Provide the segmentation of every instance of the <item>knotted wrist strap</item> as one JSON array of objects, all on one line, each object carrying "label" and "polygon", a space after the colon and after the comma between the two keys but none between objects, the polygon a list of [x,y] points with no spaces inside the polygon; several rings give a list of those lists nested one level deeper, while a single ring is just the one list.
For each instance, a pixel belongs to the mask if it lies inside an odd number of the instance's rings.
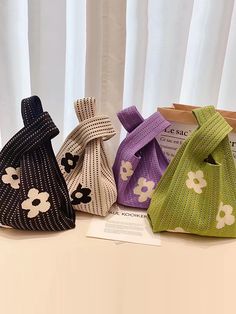
[{"label": "knotted wrist strap", "polygon": [[50,116],[47,112],[43,112],[42,108],[41,103],[38,97],[34,96],[29,98],[22,101],[22,115],[25,126],[5,145],[1,153],[1,157],[5,163],[6,159],[10,162],[17,159],[26,151],[31,150],[55,137],[60,132],[53,122]]},{"label": "knotted wrist strap", "polygon": [[139,112],[135,106],[131,106],[117,113],[117,115],[121,123],[128,133],[132,132],[135,128],[139,126],[144,120],[144,119]]},{"label": "knotted wrist strap", "polygon": [[137,110],[135,106],[132,106],[118,113],[118,117],[125,128],[129,133],[126,138],[122,143],[123,148],[128,147],[127,155],[133,155],[146,145],[171,124],[157,111],[148,118],[144,120]]},{"label": "knotted wrist strap", "polygon": [[28,134],[28,142],[25,147],[25,151],[32,149],[50,140],[59,134],[59,130],[58,129],[47,112],[43,112],[42,104],[40,100],[37,96],[33,96],[22,100],[21,108],[23,121],[25,126],[24,131],[24,135],[27,136]]},{"label": "knotted wrist strap", "polygon": [[216,112],[213,106],[207,106],[209,107],[200,108],[192,111],[194,114],[200,126],[199,130],[195,134],[195,135],[189,144],[189,149],[196,158],[203,160],[209,156],[224,139],[232,130],[232,128],[220,114],[220,113]]},{"label": "knotted wrist strap", "polygon": [[79,126],[76,128],[71,138],[75,140],[78,135],[80,138],[80,142],[83,150],[87,144],[92,140],[100,138],[104,141],[108,140],[116,134],[116,132],[112,125],[112,123],[109,117],[105,115],[95,115],[95,99],[90,97],[82,99],[75,102],[75,110],[78,118],[80,122]]}]

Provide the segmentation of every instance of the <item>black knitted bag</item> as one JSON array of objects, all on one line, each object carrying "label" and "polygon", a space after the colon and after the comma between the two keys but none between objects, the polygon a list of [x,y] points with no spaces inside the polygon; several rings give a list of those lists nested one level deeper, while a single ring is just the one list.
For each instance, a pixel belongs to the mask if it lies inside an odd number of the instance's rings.
[{"label": "black knitted bag", "polygon": [[43,111],[40,99],[36,96],[22,100],[21,109],[24,126],[3,148],[0,154],[0,221],[1,225],[8,226],[18,229],[28,230],[55,231],[70,229],[75,227],[75,214],[71,204],[66,184],[58,166],[51,144],[51,139],[58,135],[59,131],[53,122],[49,114]]}]

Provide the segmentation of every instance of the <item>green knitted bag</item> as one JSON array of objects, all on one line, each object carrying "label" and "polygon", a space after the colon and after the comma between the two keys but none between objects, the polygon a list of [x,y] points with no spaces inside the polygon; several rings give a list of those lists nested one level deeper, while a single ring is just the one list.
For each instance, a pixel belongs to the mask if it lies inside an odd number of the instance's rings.
[{"label": "green knitted bag", "polygon": [[190,233],[207,236],[224,237],[236,237],[236,171],[228,137],[228,135],[232,129],[220,114],[216,112],[213,106],[209,106],[198,109],[192,110],[198,122],[199,126],[186,140],[180,148],[154,191],[150,205],[148,209],[148,217],[154,232],[169,231]]}]

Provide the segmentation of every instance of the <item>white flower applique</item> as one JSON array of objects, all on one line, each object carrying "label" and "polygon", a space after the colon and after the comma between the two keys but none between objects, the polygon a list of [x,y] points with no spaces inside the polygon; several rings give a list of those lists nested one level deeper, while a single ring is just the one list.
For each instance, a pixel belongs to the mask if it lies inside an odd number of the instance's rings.
[{"label": "white flower applique", "polygon": [[122,159],[120,169],[120,174],[121,178],[123,181],[127,181],[129,177],[133,175],[134,172],[132,166],[131,162],[127,161],[123,161]]},{"label": "white flower applique", "polygon": [[204,175],[203,171],[199,170],[195,172],[190,171],[189,173],[188,171],[188,178],[186,181],[186,185],[189,189],[193,189],[196,193],[201,194],[202,192],[202,188],[206,187],[207,185],[207,183],[205,179],[204,180]]},{"label": "white flower applique", "polygon": [[49,194],[46,192],[40,192],[35,188],[31,188],[28,193],[28,199],[24,200],[21,205],[23,210],[29,210],[28,214],[27,215],[28,218],[32,218],[36,217],[39,213],[40,212],[47,212],[50,208],[51,205],[49,201],[48,202]]},{"label": "white flower applique", "polygon": [[217,229],[221,229],[227,225],[231,225],[235,223],[235,217],[232,213],[233,211],[233,207],[229,205],[224,205],[223,202],[221,202],[219,208],[216,218],[217,223],[216,227]]},{"label": "white flower applique", "polygon": [[171,230],[166,230],[169,232],[174,232],[177,233],[175,232],[180,233],[188,233],[188,232],[184,230],[184,229],[180,227],[176,227],[175,229]]},{"label": "white flower applique", "polygon": [[154,191],[155,183],[152,181],[148,181],[146,178],[142,177],[138,179],[137,186],[136,186],[133,191],[134,194],[139,196],[138,199],[139,202],[145,202],[149,197],[150,199]]},{"label": "white flower applique", "polygon": [[20,183],[20,169],[19,167],[15,168],[11,167],[9,167],[5,169],[6,174],[3,175],[2,178],[3,183],[8,184],[14,189],[19,189]]}]

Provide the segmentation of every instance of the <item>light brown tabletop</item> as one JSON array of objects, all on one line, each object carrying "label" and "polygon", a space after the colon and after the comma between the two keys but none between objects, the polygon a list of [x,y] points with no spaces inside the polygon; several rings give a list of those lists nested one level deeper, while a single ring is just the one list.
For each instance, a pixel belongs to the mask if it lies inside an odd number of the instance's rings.
[{"label": "light brown tabletop", "polygon": [[236,285],[236,240],[205,238],[190,235],[172,234],[162,234],[162,247],[125,243],[89,238],[85,237],[91,216],[81,213],[77,218],[77,228],[63,233],[40,233],[24,232],[7,229],[0,229],[0,295],[1,299],[0,308],[2,314],[131,314],[147,314],[151,313],[170,314],[213,314],[235,313],[236,309],[235,297]]}]

